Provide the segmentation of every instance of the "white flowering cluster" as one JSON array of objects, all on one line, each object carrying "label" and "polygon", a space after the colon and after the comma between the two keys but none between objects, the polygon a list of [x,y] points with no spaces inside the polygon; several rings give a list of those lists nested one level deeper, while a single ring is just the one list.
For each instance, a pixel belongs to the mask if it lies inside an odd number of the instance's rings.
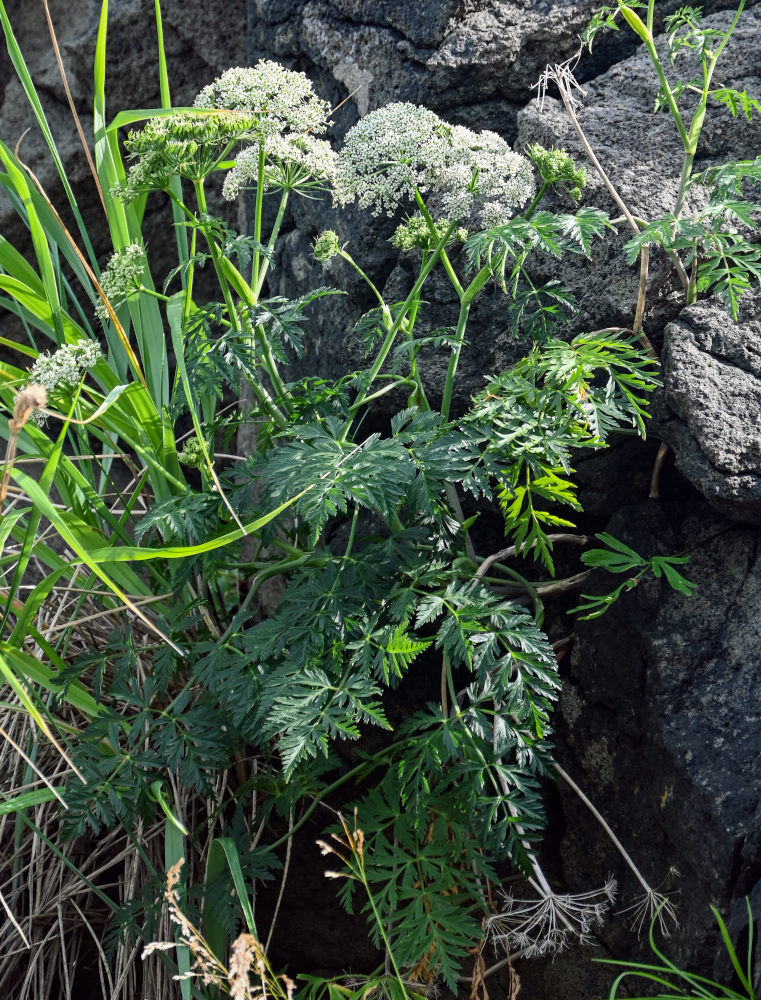
[{"label": "white flowering cluster", "polygon": [[[100,277],[101,288],[113,307],[115,309],[125,301],[128,295],[140,288],[146,263],[145,249],[141,244],[133,243],[112,255]],[[109,314],[103,302],[99,300],[96,304],[95,309],[97,316],[105,323],[109,321]]]},{"label": "white flowering cluster", "polygon": [[[301,187],[315,188],[316,183],[327,185],[333,181],[337,156],[327,141],[309,136],[289,136],[276,134],[266,136],[263,140],[266,158],[264,177],[264,184],[267,189],[282,189],[297,190]],[[260,146],[251,146],[242,151],[237,157],[235,166],[228,172],[223,185],[222,194],[228,200],[234,200],[241,189],[257,184]]]},{"label": "white flowering cluster", "polygon": [[[51,355],[46,352],[39,354],[30,371],[28,385],[42,386],[48,395],[61,386],[73,387],[77,385],[85,371],[95,366],[102,356],[99,344],[82,338],[75,343],[62,346]],[[33,410],[30,418],[40,425],[44,422],[44,415],[38,410]]]},{"label": "white flowering cluster", "polygon": [[130,168],[126,176],[125,180],[116,182],[110,189],[111,196],[124,202],[129,203],[140,195],[155,189],[164,190],[168,189],[174,172],[173,166],[169,164],[159,152],[154,151],[140,155],[139,159]]},{"label": "white flowering cluster", "polygon": [[533,170],[528,160],[515,152],[496,133],[485,131],[479,134],[461,126],[450,126],[428,109],[407,103],[393,103],[368,114],[347,133],[345,145],[339,154],[335,182],[335,199],[343,205],[356,197],[361,208],[372,207],[374,214],[393,215],[403,202],[413,199],[416,190],[425,197],[429,207],[439,218],[446,217],[471,222],[485,228],[507,221],[535,192]]},{"label": "white flowering cluster", "polygon": [[256,144],[244,150],[236,159],[236,164],[225,180],[222,193],[229,200],[234,199],[242,188],[256,185],[258,178],[259,156],[262,145],[266,155],[265,186],[267,190],[278,189],[298,190],[317,187],[330,183],[334,175],[335,155],[327,142],[317,137],[325,132],[328,123],[329,105],[315,94],[311,82],[305,74],[290,70],[273,61],[263,60],[253,67],[230,69],[199,93],[195,101],[195,107],[249,113],[257,115],[257,133],[254,137]]},{"label": "white flowering cluster", "polygon": [[311,82],[305,74],[288,69],[273,61],[263,60],[253,67],[229,69],[212,83],[202,89],[195,99],[194,106],[200,108],[252,111],[262,116],[262,127],[270,132],[323,133],[327,124],[329,104],[316,96]]}]

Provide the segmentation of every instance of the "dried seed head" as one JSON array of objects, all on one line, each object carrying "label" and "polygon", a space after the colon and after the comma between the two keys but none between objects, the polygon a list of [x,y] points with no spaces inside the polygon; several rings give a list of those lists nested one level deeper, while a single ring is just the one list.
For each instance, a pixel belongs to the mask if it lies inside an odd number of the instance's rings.
[{"label": "dried seed head", "polygon": [[33,410],[43,408],[47,402],[47,392],[44,386],[37,383],[32,383],[20,391],[15,397],[13,415],[10,422],[12,432],[18,433],[29,418]]}]

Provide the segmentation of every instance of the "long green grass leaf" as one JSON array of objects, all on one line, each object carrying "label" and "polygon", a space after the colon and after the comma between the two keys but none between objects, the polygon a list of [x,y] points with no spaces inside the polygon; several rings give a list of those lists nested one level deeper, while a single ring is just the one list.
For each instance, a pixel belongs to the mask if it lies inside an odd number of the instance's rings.
[{"label": "long green grass leaf", "polygon": [[22,203],[25,209],[46,298],[50,305],[53,324],[59,344],[63,342],[64,336],[59,293],[46,234],[38,216],[32,199],[28,177],[20,167],[16,159],[4,143],[0,142],[0,158],[5,166],[7,175]]},{"label": "long green grass leaf", "polygon": [[[164,843],[165,865],[167,871],[182,862],[185,856],[183,835],[174,822],[167,818],[164,828]],[[191,963],[188,946],[182,943],[181,928],[174,926],[174,933],[177,944],[176,951],[179,974],[183,975],[190,971]],[[187,979],[181,979],[180,987],[183,1000],[191,1000],[191,982]],[[181,891],[181,902],[185,891]]]},{"label": "long green grass leaf", "polygon": [[41,328],[47,330],[50,337],[54,338],[56,323],[60,323],[61,331],[61,339],[59,343],[70,343],[86,338],[85,331],[67,314],[59,309],[57,311],[46,297],[37,293],[34,289],[12,276],[0,274],[0,288],[11,296],[33,316],[42,322]]},{"label": "long green grass leaf", "polygon": [[99,714],[103,710],[80,681],[74,680],[68,683],[65,692],[55,673],[45,664],[7,642],[3,641],[0,644],[0,652],[16,674],[21,676],[31,683],[45,689],[78,710],[89,720]]},{"label": "long green grass leaf", "polygon": [[146,547],[124,546],[92,550],[90,557],[99,563],[108,564],[130,561],[143,561],[155,559],[177,559],[200,554],[222,548],[256,532],[290,507],[308,491],[309,487],[266,514],[244,526],[230,531],[218,537],[205,542],[187,546]]},{"label": "long green grass leaf", "polygon": [[11,62],[44,137],[78,226],[80,234],[91,262],[95,265],[95,257],[86,227],[83,220],[73,191],[35,87],[10,23],[4,3],[0,2],[0,20]]},{"label": "long green grass leaf", "polygon": [[75,771],[84,783],[83,778],[58,741],[47,721],[30,696],[24,684],[19,680],[4,653],[0,650],[0,673],[16,695],[19,701],[30,717],[44,735],[70,767]]},{"label": "long green grass leaf", "polygon": [[[43,804],[56,798],[55,792],[49,788],[42,788],[19,794],[11,798],[0,801],[0,815],[14,814],[24,809]],[[56,790],[59,794],[63,792],[63,788],[57,787]]]},{"label": "long green grass leaf", "polygon": [[[108,0],[102,1],[94,62],[94,103],[93,116],[94,140],[96,167],[104,195],[112,189],[116,183],[123,179],[123,167],[120,173],[118,167],[118,152],[115,158],[113,145],[109,140],[106,118],[105,84],[106,74],[106,50],[108,15]],[[112,240],[115,249],[122,249],[130,243],[129,227],[124,205],[120,201],[109,196],[105,199]]]},{"label": "long green grass leaf", "polygon": [[[180,273],[183,290],[187,288],[187,273],[185,266],[189,257],[187,230],[182,224],[184,219],[182,210],[177,203],[182,200],[182,188],[180,178],[174,175],[170,183],[170,190],[173,197],[171,205],[178,253],[178,261],[181,267]],[[163,32],[163,24],[160,4],[160,0],[155,0],[154,5],[158,47],[158,63],[161,104],[164,109],[170,109],[172,104]]]},{"label": "long green grass leaf", "polygon": [[212,877],[223,870],[225,861],[230,871],[235,888],[246,922],[249,933],[258,938],[254,916],[243,873],[236,843],[231,837],[214,838],[209,848],[207,859],[206,881],[208,886],[211,872]]},{"label": "long green grass leaf", "polygon": [[209,110],[191,107],[172,107],[169,103],[164,106],[157,108],[148,108],[123,110],[116,115],[108,127],[108,132],[113,132],[135,123],[153,118],[164,117],[182,113],[194,114],[201,117],[216,113]]},{"label": "long green grass leaf", "polygon": [[740,963],[733,943],[726,924],[715,906],[710,906],[711,910],[717,922],[726,950],[736,974],[749,996],[753,996],[753,990],[750,982]]},{"label": "long green grass leaf", "polygon": [[[36,214],[50,241],[64,257],[91,302],[95,300],[95,294],[85,265],[62,224],[60,218],[46,197],[34,186],[29,186],[30,195]],[[15,209],[26,223],[26,213],[22,202],[16,194],[15,189],[7,174],[0,172],[0,183],[5,189]],[[97,273],[97,264],[93,270]]]},{"label": "long green grass leaf", "polygon": [[[35,481],[18,469],[13,469],[13,476],[33,502],[37,511],[47,518],[53,525],[64,541],[73,549],[79,560],[83,563],[107,586],[123,605],[135,615],[154,633],[181,655],[182,651],[158,626],[154,624],[130,598],[116,580],[101,568],[100,559],[94,555],[94,540],[97,534],[80,520],[68,513],[58,510]],[[134,578],[134,586],[140,590],[145,589],[138,579]],[[125,560],[112,560],[116,562]]]}]

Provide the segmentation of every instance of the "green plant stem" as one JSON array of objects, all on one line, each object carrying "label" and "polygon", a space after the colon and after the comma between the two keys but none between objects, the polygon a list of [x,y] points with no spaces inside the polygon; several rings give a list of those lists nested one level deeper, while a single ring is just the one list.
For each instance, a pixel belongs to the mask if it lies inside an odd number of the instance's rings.
[{"label": "green plant stem", "polygon": [[269,850],[274,851],[296,833],[308,820],[316,809],[327,796],[352,780],[371,772],[385,762],[387,758],[393,755],[400,741],[392,743],[389,747],[351,769],[331,784],[320,790],[319,794],[314,795],[310,804],[306,809],[299,820],[293,825],[293,829],[269,845]]},{"label": "green plant stem", "polygon": [[170,297],[151,289],[146,287],[141,285],[138,291],[159,300],[163,302],[168,302]]},{"label": "green plant stem", "polygon": [[550,186],[550,182],[545,180],[534,198],[524,213],[524,219],[529,220],[533,214],[544,195]]},{"label": "green plant stem", "polygon": [[277,363],[275,359],[265,330],[261,324],[256,324],[253,328],[255,338],[259,345],[261,351],[263,366],[281,403],[285,408],[285,402],[287,395],[286,388],[278,369]]},{"label": "green plant stem", "polygon": [[[451,705],[453,712],[458,712],[458,707],[457,696],[450,662],[448,657],[445,654],[442,658],[442,669],[445,675],[446,689],[448,692]],[[442,701],[442,711],[446,710]]]},{"label": "green plant stem", "polygon": [[[443,265],[458,296],[462,298],[464,290],[446,253],[445,247],[441,249],[440,255]],[[417,189],[415,191],[415,200],[428,226],[429,231],[435,240],[437,234],[436,227],[421,195]],[[460,221],[456,219],[455,224]]]},{"label": "green plant stem", "polygon": [[375,381],[393,345],[394,339],[402,324],[407,310],[419,295],[421,289],[456,226],[456,222],[452,222],[432,253],[421,269],[420,273],[397,316],[387,334],[371,369],[367,386],[362,390],[350,409],[350,417],[340,440],[345,441],[348,435],[354,415],[366,402],[370,385]]},{"label": "green plant stem", "polygon": [[[690,138],[686,130],[672,92],[656,50],[652,33],[643,25],[645,35],[640,35],[643,39],[652,63],[658,76],[670,112],[676,126],[685,149],[690,150]],[[641,19],[637,18],[641,25]]]},{"label": "green plant stem", "polygon": [[688,134],[683,122],[672,91],[654,44],[653,28],[654,0],[648,0],[647,24],[643,23],[641,19],[634,9],[619,2],[619,9],[624,19],[645,45],[652,64],[656,72],[671,115],[680,134],[685,150],[689,150],[690,142]]},{"label": "green plant stem", "polygon": [[387,305],[381,293],[363,269],[356,263],[351,255],[345,249],[339,249],[337,255],[348,263],[362,279],[366,283],[377,299],[384,316],[390,326],[392,322],[392,317]]},{"label": "green plant stem", "polygon": [[[263,196],[264,192],[264,174],[266,154],[264,144],[260,144],[258,163],[254,220],[254,238],[257,243],[261,243]],[[259,250],[254,250],[252,262],[252,275],[251,284],[252,288],[257,289],[261,287],[259,280],[260,254]]]},{"label": "green plant stem", "polygon": [[[420,304],[419,296],[412,304],[410,308],[407,321],[405,325],[404,332],[411,347],[410,352],[410,374],[416,386],[416,391],[414,398],[416,405],[427,411],[431,409],[418,367],[417,358],[417,353],[414,348],[414,326]],[[424,251],[423,256],[423,263],[425,263],[426,255]]]},{"label": "green plant stem", "polygon": [[[241,331],[240,319],[234,305],[229,284],[220,265],[220,250],[206,224],[200,224],[208,245],[217,277],[228,311],[231,323],[236,331]],[[194,181],[194,187],[199,208],[201,214],[208,214],[203,181]]]},{"label": "green plant stem", "polygon": [[695,255],[690,273],[690,278],[685,300],[687,305],[692,304],[697,301],[698,290],[699,262],[699,254],[696,247]]},{"label": "green plant stem", "polygon": [[358,866],[362,883],[365,889],[373,914],[376,924],[385,946],[386,954],[394,971],[395,977],[402,991],[402,997],[407,995],[406,988],[394,956],[388,936],[386,932],[384,923],[379,913],[372,894],[366,874],[363,860],[356,851],[354,856],[358,857]]},{"label": "green plant stem", "polygon": [[350,527],[350,531],[349,536],[344,554],[344,560],[350,556],[355,539],[357,525],[359,512],[359,506],[355,505]]},{"label": "green plant stem", "polygon": [[455,336],[455,343],[451,350],[442,398],[441,413],[445,420],[449,419],[454,383],[460,354],[464,343],[465,331],[472,302],[491,277],[491,269],[488,264],[483,266],[463,293],[461,297],[460,308]]},{"label": "green plant stem", "polygon": [[265,257],[260,267],[258,278],[254,281],[252,275],[252,285],[255,297],[259,299],[270,263],[270,257],[274,249],[279,234],[288,200],[289,196],[289,191],[285,188],[282,193],[275,221],[269,238],[267,247],[269,256]]},{"label": "green plant stem", "polygon": [[365,404],[383,396],[396,389],[405,386],[411,386],[418,387],[416,382],[410,378],[399,378],[394,380],[384,387],[365,397],[364,402]]},{"label": "green plant stem", "polygon": [[692,168],[694,161],[694,154],[686,153],[683,160],[678,192],[674,212],[675,220],[679,219],[684,206],[686,194],[689,184]]},{"label": "green plant stem", "polygon": [[[185,320],[189,317],[193,301],[192,297],[193,293],[195,270],[195,258],[197,247],[197,229],[194,227],[191,234],[191,240],[188,271],[185,290],[184,313]],[[233,323],[231,318],[230,323]]]},{"label": "green plant stem", "polygon": [[306,553],[289,560],[283,560],[260,571],[255,576],[246,595],[227,629],[216,642],[220,647],[230,639],[242,623],[242,618],[253,600],[262,584],[271,577],[291,572],[307,562],[312,553]]},{"label": "green plant stem", "polygon": [[[712,53],[708,65],[703,61],[703,84],[698,102],[687,134],[681,126],[680,132],[685,148],[685,155],[680,180],[679,190],[674,214],[676,218],[680,216],[689,184],[695,156],[706,113],[710,84],[719,58],[736,27],[747,0],[741,0],[730,25],[716,50]],[[681,118],[677,119],[672,111],[678,129],[681,123]],[[651,59],[657,60],[657,54],[651,54]]]},{"label": "green plant stem", "polygon": [[[449,415],[456,372],[464,338],[469,313],[472,302],[488,281],[492,274],[490,265],[484,265],[467,288],[463,288],[449,260],[444,247],[440,252],[441,260],[460,301],[460,309],[455,336],[455,344],[451,350],[442,398],[441,412],[445,420],[449,420]],[[416,202],[427,224],[430,233],[435,238],[437,234],[435,224],[420,193],[416,189],[415,194]],[[457,219],[453,225],[457,225]]]}]

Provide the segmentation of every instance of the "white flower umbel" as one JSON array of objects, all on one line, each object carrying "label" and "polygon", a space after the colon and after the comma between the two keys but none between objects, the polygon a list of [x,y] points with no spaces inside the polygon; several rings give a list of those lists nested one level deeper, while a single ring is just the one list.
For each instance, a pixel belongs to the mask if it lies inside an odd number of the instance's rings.
[{"label": "white flower umbel", "polygon": [[[278,135],[269,135],[264,139],[265,163],[264,182],[267,189],[285,189],[296,191],[325,187],[331,184],[335,173],[336,154],[327,141],[307,135],[292,136]],[[222,189],[224,197],[232,201],[242,189],[256,186],[258,178],[260,146],[252,146],[245,149],[237,156],[235,165],[227,174]]]},{"label": "white flower umbel", "polygon": [[78,383],[85,371],[95,366],[102,356],[99,344],[83,339],[73,344],[66,344],[51,354],[43,353],[38,356],[29,373],[29,383],[43,386],[49,394],[61,385],[72,387]]},{"label": "white flower umbel", "polygon": [[[114,309],[123,303],[129,295],[140,288],[146,264],[145,248],[137,243],[132,243],[112,255],[100,277],[100,286]],[[104,324],[109,321],[109,315],[103,300],[96,302],[95,312]]]},{"label": "white flower umbel", "polygon": [[237,67],[229,69],[212,83],[202,89],[195,99],[194,107],[201,108],[253,111],[268,119],[279,132],[290,131],[300,134],[323,134],[327,125],[330,105],[315,95],[312,83],[305,74],[288,69],[273,61],[263,60],[253,67]]},{"label": "white flower umbel", "polygon": [[[73,344],[66,344],[51,354],[43,353],[38,356],[29,373],[29,386],[43,387],[48,395],[61,387],[73,387],[77,385],[85,372],[96,365],[102,356],[99,344],[83,339]],[[31,414],[31,419],[41,425],[44,421],[44,415],[36,408]]]},{"label": "white flower umbel", "polygon": [[417,189],[438,217],[455,218],[464,222],[471,219],[478,225],[506,222],[535,192],[533,170],[528,160],[513,151],[495,132],[476,133],[464,127],[448,125],[429,109],[407,103],[393,103],[370,113],[348,132],[344,148],[340,151],[336,170],[335,197],[342,205],[356,198],[361,208],[372,208],[374,214],[393,215],[401,204],[413,200]]},{"label": "white flower umbel", "polygon": [[488,918],[486,924],[487,937],[495,944],[503,946],[508,953],[519,951],[527,957],[556,954],[573,942],[588,943],[594,927],[602,924],[606,914],[615,898],[616,881],[610,877],[602,888],[585,893],[569,894],[543,893],[539,899],[517,899],[508,894],[504,896],[504,907]]}]

